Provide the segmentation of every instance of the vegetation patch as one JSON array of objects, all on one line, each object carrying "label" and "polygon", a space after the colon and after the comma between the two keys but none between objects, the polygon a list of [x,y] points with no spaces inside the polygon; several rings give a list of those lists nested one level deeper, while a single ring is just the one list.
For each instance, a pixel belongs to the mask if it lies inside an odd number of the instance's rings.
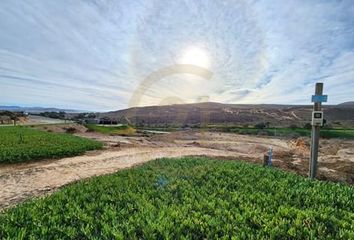
[{"label": "vegetation patch", "polygon": [[[302,136],[311,137],[311,124],[310,128],[288,127],[270,128],[264,127],[265,128],[250,127],[232,126],[212,125],[209,126],[201,127],[194,126],[187,128],[179,127],[181,128],[175,127],[139,127],[139,129],[146,130],[166,131],[167,132],[176,131],[186,129],[200,129],[212,131],[217,131],[234,133],[246,135],[264,135],[268,136],[291,137],[298,137]],[[320,132],[320,137],[325,138],[335,138],[350,139],[354,139],[354,129],[350,128],[322,128]]]},{"label": "vegetation patch", "polygon": [[113,135],[132,136],[136,134],[136,129],[128,125],[112,126],[105,126],[94,124],[86,124],[85,127],[88,128],[89,131],[92,131],[99,132],[104,134]]},{"label": "vegetation patch", "polygon": [[354,239],[354,188],[347,185],[326,182],[312,181],[297,175],[244,162],[214,160],[203,158],[186,157],[181,159],[160,159],[135,168],[124,170],[112,175],[98,177],[68,186],[48,197],[29,201],[6,211],[0,215],[0,239],[24,239],[216,239],[220,238],[253,239]]},{"label": "vegetation patch", "polygon": [[322,129],[320,133],[320,136],[326,138],[341,138],[354,139],[354,129]]},{"label": "vegetation patch", "polygon": [[86,139],[75,136],[69,134],[53,133],[46,132],[30,128],[17,126],[18,127],[0,127],[0,163],[4,163],[23,162],[31,160],[36,160],[50,158],[57,158],[78,155],[84,153],[85,151],[98,149],[102,148],[102,143],[88,139]]},{"label": "vegetation patch", "polygon": [[[278,136],[291,137],[291,136],[295,137],[304,136],[311,137],[311,129],[299,128],[265,128],[261,129],[253,128],[229,127],[225,127],[220,129],[225,132],[231,132],[239,134],[252,135],[257,135]],[[337,138],[350,139],[354,139],[354,129],[321,129],[320,133],[320,137],[327,138]]]}]

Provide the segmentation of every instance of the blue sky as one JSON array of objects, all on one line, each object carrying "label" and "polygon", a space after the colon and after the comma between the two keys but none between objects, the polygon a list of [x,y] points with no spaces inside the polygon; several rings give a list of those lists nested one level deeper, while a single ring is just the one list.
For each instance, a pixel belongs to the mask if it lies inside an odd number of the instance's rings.
[{"label": "blue sky", "polygon": [[[276,0],[263,1],[233,0],[148,0],[1,0],[0,8],[0,105],[43,106],[91,110],[112,110],[125,108],[134,105],[142,106],[169,103],[191,103],[203,101],[211,101],[227,103],[269,103],[310,104],[310,97],[314,90],[314,82],[324,82],[324,92],[329,95],[329,105],[354,100],[354,1]],[[184,71],[180,64],[192,65],[208,73],[208,77],[197,71]],[[133,99],[139,90],[139,101]],[[168,68],[168,72],[161,75]]]}]

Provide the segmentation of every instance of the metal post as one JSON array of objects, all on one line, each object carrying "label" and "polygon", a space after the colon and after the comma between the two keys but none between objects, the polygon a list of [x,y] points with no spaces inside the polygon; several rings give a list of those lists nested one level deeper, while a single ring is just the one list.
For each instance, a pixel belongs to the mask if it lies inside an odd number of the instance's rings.
[{"label": "metal post", "polygon": [[[309,169],[309,177],[312,179],[316,178],[317,170],[318,150],[319,144],[320,126],[316,125],[312,125],[311,142],[311,151]],[[323,83],[316,83],[315,95],[322,95],[323,91]],[[316,111],[321,111],[321,102],[316,102],[315,101],[313,110]]]},{"label": "metal post", "polygon": [[272,166],[272,160],[273,154],[273,150],[272,146],[270,146],[268,152],[269,159],[268,160],[268,166]]}]

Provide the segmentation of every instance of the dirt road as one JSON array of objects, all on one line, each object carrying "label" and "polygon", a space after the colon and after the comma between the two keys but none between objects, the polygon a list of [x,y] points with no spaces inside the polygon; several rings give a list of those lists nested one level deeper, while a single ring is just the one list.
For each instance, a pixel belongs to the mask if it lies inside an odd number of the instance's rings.
[{"label": "dirt road", "polygon": [[13,166],[5,166],[0,169],[0,208],[10,206],[30,197],[53,191],[62,186],[71,182],[90,177],[100,175],[116,172],[117,170],[133,166],[137,164],[143,163],[153,159],[164,157],[175,157],[191,155],[226,156],[232,157],[235,153],[231,152],[193,147],[166,147],[162,148],[140,147],[138,148],[129,148],[119,151],[103,151],[90,156],[81,156],[40,162]]},{"label": "dirt road", "polygon": [[[0,166],[0,209],[14,205],[26,199],[55,191],[60,187],[69,183],[94,176],[112,173],[120,169],[126,168],[158,158],[165,157],[177,157],[191,155],[201,155],[223,157],[251,161],[261,163],[263,155],[271,144],[274,150],[274,166],[306,175],[308,170],[308,144],[306,139],[289,140],[272,138],[219,133],[202,132],[179,132],[174,134],[156,135],[149,137],[116,137],[90,133],[82,134],[83,136],[100,140],[105,142],[108,149],[89,153],[82,156],[20,164]],[[342,141],[322,141],[319,168],[319,178],[351,182],[354,178],[354,142]]]}]

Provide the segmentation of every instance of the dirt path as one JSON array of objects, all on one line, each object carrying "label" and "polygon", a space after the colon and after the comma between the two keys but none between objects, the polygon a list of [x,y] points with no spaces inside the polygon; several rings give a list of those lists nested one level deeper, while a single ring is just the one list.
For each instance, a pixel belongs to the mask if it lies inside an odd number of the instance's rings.
[{"label": "dirt path", "polygon": [[81,156],[33,163],[16,165],[10,165],[0,168],[0,209],[16,204],[30,197],[37,196],[45,193],[52,192],[58,188],[71,182],[91,177],[115,172],[120,169],[126,168],[158,158],[165,157],[175,157],[191,155],[226,156],[235,157],[235,153],[226,151],[217,150],[194,147],[178,147],[150,148],[138,147],[140,148],[129,148],[119,151],[103,151],[96,155],[88,156]]}]

